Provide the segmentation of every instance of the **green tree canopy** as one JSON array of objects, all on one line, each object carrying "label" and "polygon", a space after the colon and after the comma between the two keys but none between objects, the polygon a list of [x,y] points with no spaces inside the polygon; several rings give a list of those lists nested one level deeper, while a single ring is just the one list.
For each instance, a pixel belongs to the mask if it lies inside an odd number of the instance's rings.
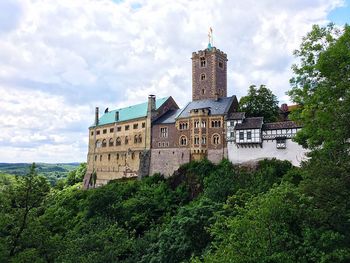
[{"label": "green tree canopy", "polygon": [[341,157],[348,157],[350,130],[350,90],[349,86],[350,80],[350,27],[346,26],[340,31],[331,24],[326,27],[314,26],[312,30],[304,39],[299,50],[295,51],[295,55],[300,59],[300,63],[293,66],[294,76],[291,80],[292,89],[289,93],[293,101],[301,105],[300,109],[293,113],[292,118],[297,121],[303,123],[303,129],[297,136],[296,140],[305,147],[312,149],[314,154],[323,153],[327,154],[327,159],[331,159],[335,160]]},{"label": "green tree canopy", "polygon": [[240,111],[245,112],[248,117],[264,117],[264,122],[269,122],[276,121],[278,117],[278,102],[277,97],[273,94],[271,90],[264,85],[262,85],[258,88],[254,85],[249,87],[248,95],[241,98],[239,103],[240,107]]}]

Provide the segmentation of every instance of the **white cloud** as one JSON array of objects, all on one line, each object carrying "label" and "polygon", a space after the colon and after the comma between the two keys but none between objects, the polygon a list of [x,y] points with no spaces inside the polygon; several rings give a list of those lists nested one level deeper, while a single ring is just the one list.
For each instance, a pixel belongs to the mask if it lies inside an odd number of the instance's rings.
[{"label": "white cloud", "polygon": [[251,84],[266,84],[283,102],[288,100],[284,93],[289,89],[290,67],[293,61],[292,51],[298,47],[302,36],[311,29],[313,23],[327,23],[327,13],[344,3],[339,0],[319,0],[255,1],[251,0],[233,1],[214,0],[209,2],[180,0],[174,1],[153,0],[149,1],[126,0],[117,2],[109,0],[71,1],[26,0],[18,1],[3,0],[0,5],[0,19],[6,17],[6,23],[0,22],[0,128],[0,160],[5,162],[40,161],[56,162],[85,160],[87,147],[87,128],[93,119],[94,105],[112,108],[145,101],[150,93],[162,97],[172,95],[179,104],[183,105],[191,99],[191,52],[205,48],[207,41],[207,30],[211,25],[214,30],[214,44],[228,54],[229,63],[228,80],[228,94],[244,95]]}]

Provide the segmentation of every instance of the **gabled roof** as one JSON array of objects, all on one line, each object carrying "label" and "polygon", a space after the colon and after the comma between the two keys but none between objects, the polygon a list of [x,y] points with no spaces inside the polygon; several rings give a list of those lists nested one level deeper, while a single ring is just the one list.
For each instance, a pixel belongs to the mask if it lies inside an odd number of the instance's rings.
[{"label": "gabled roof", "polygon": [[190,111],[196,109],[200,109],[209,108],[210,110],[210,115],[225,115],[229,109],[235,97],[236,96],[231,96],[233,97],[226,97],[220,98],[217,100],[212,99],[198,100],[190,102],[187,105],[182,111],[179,115],[178,118],[186,118],[190,116]]},{"label": "gabled roof", "polygon": [[292,121],[285,121],[283,122],[266,123],[263,125],[263,129],[266,130],[283,129],[300,128],[303,126],[299,125]]},{"label": "gabled roof", "polygon": [[166,113],[155,121],[154,120],[154,124],[166,124],[175,123],[176,121],[177,116],[181,113],[182,109],[178,109],[174,110],[171,110]]},{"label": "gabled roof", "polygon": [[229,114],[227,118],[229,120],[241,120],[245,118],[245,112],[233,112]]},{"label": "gabled roof", "polygon": [[261,129],[263,124],[263,117],[251,117],[249,118],[245,118],[243,122],[240,124],[236,124],[235,128],[236,130],[251,129]]},{"label": "gabled roof", "polygon": [[[108,112],[103,114],[99,119],[99,123],[98,126],[104,125],[116,122],[115,119],[115,115],[118,110],[119,114],[119,119],[117,122],[121,122],[139,118],[146,117],[147,115],[148,102],[143,102],[145,103],[138,104],[131,106],[114,110]],[[170,97],[164,97],[166,98],[161,98],[156,100],[156,109],[157,109],[163,105]]]}]

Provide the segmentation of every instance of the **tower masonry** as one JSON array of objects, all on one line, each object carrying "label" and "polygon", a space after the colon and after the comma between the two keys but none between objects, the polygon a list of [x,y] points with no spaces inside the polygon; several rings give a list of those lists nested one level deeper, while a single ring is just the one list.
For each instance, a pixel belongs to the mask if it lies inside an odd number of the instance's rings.
[{"label": "tower masonry", "polygon": [[207,49],[192,53],[192,100],[215,99],[222,97],[227,97],[227,54],[214,47],[209,44]]}]

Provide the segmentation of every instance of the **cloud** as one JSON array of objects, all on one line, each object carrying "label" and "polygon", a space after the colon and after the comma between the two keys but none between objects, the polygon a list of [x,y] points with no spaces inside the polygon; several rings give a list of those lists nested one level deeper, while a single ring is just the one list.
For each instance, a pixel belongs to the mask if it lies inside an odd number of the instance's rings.
[{"label": "cloud", "polygon": [[33,161],[64,162],[81,161],[86,159],[88,128],[92,121],[95,106],[114,108],[145,101],[150,93],[162,97],[172,95],[181,106],[191,99],[191,52],[205,48],[207,43],[207,30],[211,25],[214,30],[214,44],[228,54],[228,95],[244,96],[251,84],[266,84],[283,102],[288,100],[284,93],[289,89],[290,67],[294,60],[291,52],[297,48],[303,35],[311,29],[312,24],[327,24],[327,15],[331,10],[344,4],[341,0],[319,0],[255,1],[251,0],[233,1],[214,0],[209,2],[180,0],[174,1],[152,0],[134,0],[116,1],[108,0],[72,1],[24,0],[19,2],[6,0],[0,2],[0,129],[0,161],[12,162]]}]

